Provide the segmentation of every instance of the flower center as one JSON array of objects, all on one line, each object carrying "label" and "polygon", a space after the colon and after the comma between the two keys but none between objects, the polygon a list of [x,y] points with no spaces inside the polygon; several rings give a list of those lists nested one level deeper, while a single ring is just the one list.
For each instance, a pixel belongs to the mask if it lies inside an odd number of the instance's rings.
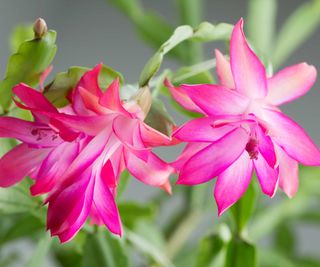
[{"label": "flower center", "polygon": [[36,137],[36,140],[39,141],[43,139],[51,136],[53,142],[57,137],[58,139],[58,134],[53,131],[49,128],[34,128],[31,130],[31,134]]},{"label": "flower center", "polygon": [[247,143],[245,148],[248,153],[250,157],[250,159],[254,159],[257,160],[258,158],[259,151],[258,150],[258,140],[254,138],[250,138],[249,142]]}]

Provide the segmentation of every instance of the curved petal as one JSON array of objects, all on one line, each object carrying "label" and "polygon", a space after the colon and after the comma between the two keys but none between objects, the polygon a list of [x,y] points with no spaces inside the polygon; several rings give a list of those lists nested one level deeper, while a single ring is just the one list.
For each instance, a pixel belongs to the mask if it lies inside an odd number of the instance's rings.
[{"label": "curved petal", "polygon": [[246,40],[243,30],[243,20],[241,19],[235,26],[232,33],[230,47],[230,59],[233,76],[237,91],[251,98],[257,99],[258,98],[263,98],[267,93],[267,81],[265,68],[261,62],[255,54],[250,48]]},{"label": "curved petal", "polygon": [[232,205],[237,202],[246,191],[249,185],[251,180],[253,167],[252,162],[249,157],[248,153],[244,152],[236,161],[218,176],[214,191],[214,196],[217,203],[219,216]]},{"label": "curved petal", "polygon": [[268,80],[268,93],[266,99],[270,104],[275,105],[280,105],[291,101],[307,93],[311,88],[315,82],[317,77],[317,72],[315,67],[311,65],[305,63],[301,63],[296,65],[288,67],[282,70]]},{"label": "curved petal", "polygon": [[186,123],[177,129],[173,134],[174,137],[182,141],[189,142],[211,142],[216,141],[234,129],[235,127],[227,125],[220,127],[214,127],[214,123],[215,119],[211,117],[202,117],[204,118],[199,118],[191,120]]},{"label": "curved petal", "polygon": [[72,162],[75,158],[79,152],[79,144],[75,142],[71,143],[65,142],[56,148],[52,150],[42,163],[37,175],[35,184],[31,186],[30,190],[32,195],[44,194],[50,192],[57,183],[58,181],[63,175]]},{"label": "curved petal", "polygon": [[21,84],[16,85],[12,90],[15,95],[26,105],[28,109],[33,110],[42,110],[50,112],[57,113],[58,112],[56,108],[48,101],[42,93],[30,87],[25,84],[21,83]]},{"label": "curved petal", "polygon": [[114,111],[119,112],[130,117],[131,117],[131,114],[122,106],[122,102],[121,102],[119,90],[120,84],[119,78],[116,78],[110,85],[101,97],[99,101],[100,105],[101,105],[109,109]]},{"label": "curved petal", "polygon": [[299,179],[298,174],[299,170],[298,166],[298,162],[289,157],[280,147],[276,147],[276,150],[279,163],[279,185],[282,190],[286,193],[289,198],[293,197],[296,193],[298,189],[299,183]]},{"label": "curved petal", "polygon": [[98,114],[105,114],[109,112],[110,113],[111,111],[99,104],[99,97],[93,94],[89,91],[85,89],[82,87],[78,87],[78,90],[83,102],[84,106],[89,110]]},{"label": "curved petal", "polygon": [[181,88],[173,86],[168,79],[165,79],[164,84],[165,86],[169,88],[171,94],[175,101],[179,103],[180,105],[186,109],[191,111],[200,113],[204,113],[201,109],[201,108],[196,105],[190,98],[185,91],[181,90]]},{"label": "curved petal", "polygon": [[269,166],[269,165],[262,155],[259,155],[257,159],[253,160],[257,176],[263,193],[271,197],[273,197],[276,191],[279,179],[279,173],[278,168],[273,168]]},{"label": "curved petal", "polygon": [[178,181],[176,182],[179,184],[193,185],[203,183],[208,181],[218,175],[231,165],[243,152],[248,141],[249,137],[246,131],[242,128],[237,128],[224,136],[224,137],[206,147],[191,157],[184,165],[181,169]]},{"label": "curved petal", "polygon": [[188,143],[181,154],[180,155],[175,161],[171,163],[171,167],[172,165],[178,172],[189,159],[197,153],[206,147],[208,147],[211,143],[200,142],[197,142],[193,143]]},{"label": "curved petal", "polygon": [[25,121],[17,118],[11,117],[0,117],[0,137],[14,138],[31,145],[35,147],[53,147],[59,145],[64,141],[52,129],[45,125],[34,122]]},{"label": "curved petal", "polygon": [[118,235],[122,236],[122,229],[120,217],[118,209],[115,202],[114,197],[100,175],[97,175],[95,183],[94,194],[93,199],[96,209],[96,210],[103,222],[111,232]]},{"label": "curved petal", "polygon": [[124,152],[124,158],[126,167],[131,174],[139,180],[144,183],[152,186],[156,186],[160,187],[166,184],[169,178],[170,174],[174,171],[172,167],[163,161],[151,152],[148,156],[147,160],[143,160],[135,155],[129,150],[125,149]]},{"label": "curved petal", "polygon": [[81,87],[87,90],[94,95],[100,97],[102,94],[102,92],[99,86],[98,81],[99,75],[103,66],[103,64],[101,63],[99,63],[92,69],[86,72],[79,81],[76,87],[76,91],[77,89],[77,88]]},{"label": "curved petal", "polygon": [[[52,235],[58,235],[70,229],[73,229],[73,235],[78,231],[88,215],[92,204],[93,196],[94,179],[93,178],[91,169],[88,169],[79,176],[77,177],[77,181],[73,183],[67,187],[63,188],[55,197],[50,199],[49,203],[47,221],[47,229],[50,229]],[[84,206],[86,211],[84,215],[83,212]],[[79,222],[79,218],[81,219],[81,223],[76,223]],[[74,229],[73,227],[74,225],[78,226]]]},{"label": "curved petal", "polygon": [[260,126],[257,126],[256,129],[258,141],[258,149],[271,168],[273,168],[275,165],[277,161],[274,145],[271,138],[264,133]]},{"label": "curved petal", "polygon": [[282,113],[270,110],[265,110],[265,115],[264,119],[269,123],[269,134],[274,142],[276,142],[289,156],[305,165],[316,166],[320,165],[320,151],[307,134],[302,127],[288,117]]},{"label": "curved petal", "polygon": [[214,85],[204,84],[199,85],[181,85],[180,89],[188,94],[188,95],[196,105],[200,107],[204,112],[210,116],[225,115],[235,115],[244,113],[248,106],[250,101],[247,97],[240,94],[236,91],[225,87]]},{"label": "curved petal", "polygon": [[25,144],[20,144],[5,154],[0,160],[0,187],[7,187],[11,186],[15,184],[31,173],[46,157],[50,150],[48,149],[42,149],[32,148]]},{"label": "curved petal", "polygon": [[144,122],[140,122],[139,125],[140,131],[140,135],[142,140],[145,145],[149,147],[153,147],[167,145],[172,145],[177,143],[177,141],[158,131],[151,127],[145,123]]},{"label": "curved petal", "polygon": [[215,50],[216,62],[216,69],[219,80],[221,85],[230,88],[235,88],[235,86],[232,74],[231,67],[229,62],[221,52],[217,49]]}]

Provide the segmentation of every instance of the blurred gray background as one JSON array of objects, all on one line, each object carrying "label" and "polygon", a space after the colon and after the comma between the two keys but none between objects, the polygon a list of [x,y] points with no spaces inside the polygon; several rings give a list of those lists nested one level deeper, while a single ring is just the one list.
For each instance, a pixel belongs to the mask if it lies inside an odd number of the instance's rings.
[{"label": "blurred gray background", "polygon": [[[18,24],[34,21],[38,17],[43,17],[47,22],[49,28],[56,30],[58,34],[57,40],[58,51],[53,63],[54,67],[53,73],[64,71],[71,65],[93,66],[101,61],[121,72],[128,83],[136,83],[141,70],[154,51],[143,42],[137,35],[130,21],[121,13],[105,0],[0,0],[0,74],[4,75],[9,52],[9,46],[8,42],[11,30]],[[283,108],[285,112],[302,125],[316,142],[320,145],[320,109],[319,105],[320,99],[320,83],[318,79],[314,87],[307,95]],[[204,16],[206,21],[235,23],[240,17],[246,17],[247,7],[247,0],[207,0]],[[292,64],[304,61],[314,65],[319,69],[320,65],[320,30],[306,42],[289,60],[286,65]],[[177,14],[174,0],[144,0],[146,7],[157,11],[169,21],[178,26],[179,19]],[[319,244],[320,233],[311,228],[303,228],[300,233],[302,250],[317,253],[319,249],[314,246]],[[305,1],[299,0],[279,0],[279,7],[277,19],[278,28],[295,8]],[[137,191],[141,202],[146,199],[155,191],[133,181],[126,197],[137,199]],[[167,152],[161,151],[161,155],[168,160],[172,160],[177,156],[179,149],[174,149]],[[213,55],[215,44],[209,44],[206,48],[206,54],[208,58]],[[166,59],[165,65],[174,68],[179,66],[172,60]],[[26,248],[27,244],[19,244],[20,248],[28,254]],[[210,220],[216,220],[216,215],[212,214]],[[182,123],[181,118],[177,117],[178,123]]]}]

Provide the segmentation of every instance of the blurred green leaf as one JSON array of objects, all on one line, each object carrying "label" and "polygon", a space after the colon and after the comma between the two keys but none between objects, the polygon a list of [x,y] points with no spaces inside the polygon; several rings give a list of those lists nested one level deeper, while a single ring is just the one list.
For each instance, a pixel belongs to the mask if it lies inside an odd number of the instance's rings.
[{"label": "blurred green leaf", "polygon": [[173,263],[169,260],[165,254],[155,246],[151,242],[137,234],[133,231],[126,229],[125,234],[126,239],[131,243],[134,248],[140,251],[144,254],[149,256],[157,263],[161,266],[164,267],[174,267]]},{"label": "blurred green leaf", "polygon": [[167,41],[161,45],[159,49],[146,64],[143,69],[140,76],[139,81],[139,86],[141,87],[146,86],[151,78],[156,74],[160,67],[164,56],[167,53],[176,46],[185,40],[191,37],[193,33],[193,31],[192,27],[185,25],[178,27]]},{"label": "blurred green leaf", "polygon": [[126,267],[130,266],[128,256],[125,245],[121,239],[112,235],[106,231],[99,231],[96,233],[88,235],[85,245],[84,250],[83,263],[83,267],[91,266],[96,267],[94,266],[120,267]]},{"label": "blurred green leaf", "polygon": [[118,205],[119,211],[121,215],[122,221],[125,225],[131,229],[132,229],[136,221],[140,220],[141,219],[150,219],[154,216],[155,212],[155,206],[148,204],[150,205],[142,205],[138,203],[132,202],[125,202],[123,203],[119,203]]},{"label": "blurred green leaf", "polygon": [[117,187],[117,194],[116,196],[118,200],[122,195],[127,187],[128,184],[130,180],[130,173],[126,170],[124,170],[121,174],[120,176],[119,183]]},{"label": "blurred green leaf", "polygon": [[29,40],[33,39],[34,35],[33,29],[33,25],[31,24],[28,24],[24,25],[18,25],[13,31],[10,36],[10,48],[12,53],[16,53],[17,52],[20,45],[27,40]]},{"label": "blurred green leaf", "polygon": [[161,230],[156,224],[156,223],[148,221],[144,219],[139,219],[135,224],[134,228],[134,232],[144,238],[150,242],[159,249],[163,250],[166,246],[165,239]]},{"label": "blurred green leaf", "polygon": [[23,181],[16,185],[12,187],[8,188],[0,188],[0,214],[12,214],[26,212],[34,211],[40,208],[40,203],[36,201],[38,199],[30,196],[29,190],[29,182],[26,178]]},{"label": "blurred green leaf", "polygon": [[11,103],[12,92],[11,90],[13,86],[21,82],[25,83],[31,86],[36,86],[39,82],[40,75],[51,63],[55,55],[57,47],[55,43],[56,39],[56,32],[49,30],[43,38],[38,38],[28,41],[23,42],[19,47],[18,51],[9,58],[9,60],[5,77],[0,83],[0,92],[1,96],[0,100],[0,104],[5,112],[7,112]]},{"label": "blurred green leaf", "polygon": [[[264,267],[274,267],[276,262],[277,267],[278,266],[285,267],[298,267],[298,265],[296,265],[296,262],[294,263],[291,258],[289,258],[276,250],[272,250],[262,249],[260,250],[259,251],[259,266]],[[300,267],[304,267],[306,266],[302,266]]]},{"label": "blurred green leaf", "polygon": [[287,224],[289,223],[284,223],[279,226],[276,229],[274,240],[275,246],[274,246],[277,250],[282,252],[283,254],[291,256],[294,255],[295,251],[295,245],[296,243],[294,230]]},{"label": "blurred green leaf", "polygon": [[37,233],[40,229],[44,230],[45,226],[44,225],[39,219],[34,217],[34,216],[27,214],[26,215],[18,216],[14,218],[15,219],[11,221],[11,224],[9,228],[1,235],[0,244],[1,244],[17,239],[28,236],[30,236],[35,233]]},{"label": "blurred green leaf", "polygon": [[[10,150],[17,145],[17,141],[15,139],[5,138],[1,138],[0,141],[0,157],[1,157]],[[1,197],[1,193],[0,195]]]},{"label": "blurred green leaf", "polygon": [[37,244],[35,251],[34,251],[30,261],[29,262],[26,267],[40,267],[44,266],[44,264],[46,256],[47,255],[50,248],[52,241],[52,237],[48,234],[50,233],[44,233],[43,235]]},{"label": "blurred green leaf", "polygon": [[162,133],[168,136],[171,136],[172,130],[174,123],[173,119],[171,117],[165,107],[162,101],[156,98],[153,98],[151,107],[149,112],[146,118],[145,119],[145,123]]},{"label": "blurred green leaf", "polygon": [[240,233],[242,232],[250,219],[253,213],[255,205],[256,199],[256,193],[255,188],[253,182],[251,182],[247,190],[244,195],[240,198],[240,200],[231,207],[230,210],[236,225],[237,232]]},{"label": "blurred green leaf", "polygon": [[[46,86],[44,92],[47,98],[58,107],[64,107],[68,102],[66,97],[71,90],[75,87],[78,82],[85,73],[91,69],[85,67],[73,66],[68,69],[67,72],[62,72],[58,73],[52,82]],[[99,78],[99,86],[103,89],[107,88],[115,78],[119,77],[122,85],[123,83],[123,79],[122,75],[118,72],[107,66],[103,65]]]},{"label": "blurred green leaf", "polygon": [[272,57],[272,62],[276,68],[280,66],[302,43],[306,41],[317,28],[320,24],[320,0],[314,0],[305,2],[297,9],[290,16],[284,24],[279,32],[278,37],[275,44],[275,48]]},{"label": "blurred green leaf", "polygon": [[274,35],[276,22],[277,2],[279,0],[250,0],[248,10],[248,17],[247,21],[248,35],[254,47],[261,51],[265,56],[269,56],[272,51]]},{"label": "blurred green leaf", "polygon": [[226,260],[225,267],[257,267],[257,254],[256,247],[253,245],[244,240],[237,238],[233,238],[228,245],[227,250]]},{"label": "blurred green leaf", "polygon": [[230,40],[232,31],[233,29],[233,25],[225,23],[220,23],[215,25],[208,22],[202,22],[195,30],[191,40],[203,42],[220,41],[226,41]]}]

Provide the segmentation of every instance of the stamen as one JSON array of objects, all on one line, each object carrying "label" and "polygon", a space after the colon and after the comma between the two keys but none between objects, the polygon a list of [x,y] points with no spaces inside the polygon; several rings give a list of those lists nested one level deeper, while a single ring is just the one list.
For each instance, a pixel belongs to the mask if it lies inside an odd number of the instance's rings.
[{"label": "stamen", "polygon": [[253,138],[250,138],[249,142],[246,144],[246,148],[245,148],[248,153],[250,157],[250,159],[254,159],[257,160],[258,158],[259,151],[258,150],[258,140]]}]

